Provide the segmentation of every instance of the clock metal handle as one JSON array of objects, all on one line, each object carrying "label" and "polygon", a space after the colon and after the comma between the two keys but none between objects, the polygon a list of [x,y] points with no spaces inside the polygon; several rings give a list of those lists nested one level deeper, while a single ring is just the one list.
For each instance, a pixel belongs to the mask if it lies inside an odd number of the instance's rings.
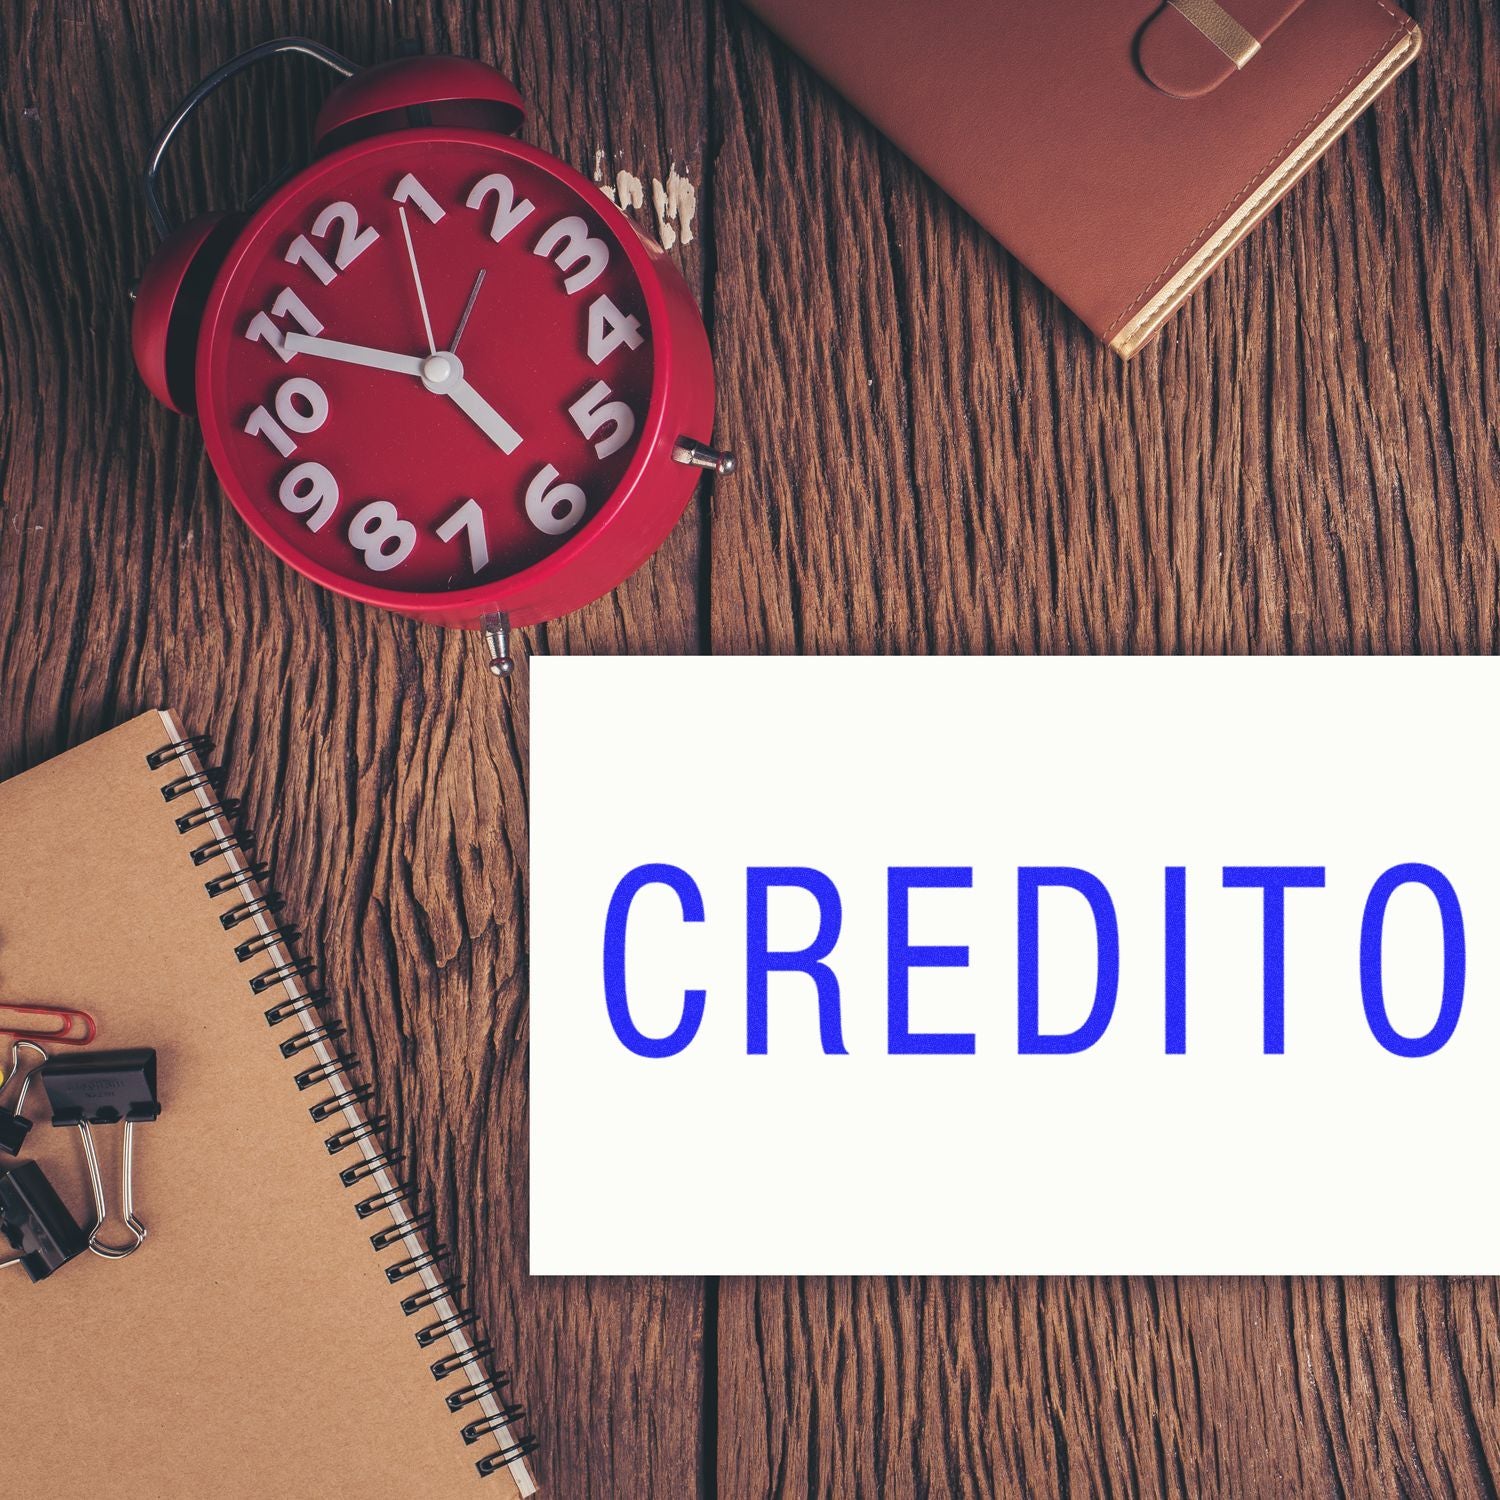
[{"label": "clock metal handle", "polygon": [[306,38],[282,37],[260,44],[236,56],[203,79],[184,99],[155,142],[144,175],[144,185],[149,213],[158,235],[165,239],[172,231],[160,199],[157,183],[161,162],[169,144],[190,115],[225,82],[259,61],[282,54],[296,54],[312,58],[344,78],[350,78],[357,70],[355,64],[330,48]]},{"label": "clock metal handle", "polygon": [[735,473],[736,463],[735,455],[730,451],[716,449],[706,444],[684,436],[679,438],[673,449],[671,456],[674,461],[686,465],[710,470],[723,478]]},{"label": "clock metal handle", "polygon": [[495,611],[486,614],[480,622],[489,655],[489,669],[496,677],[507,678],[513,674],[515,663],[509,648],[510,624],[508,613]]}]

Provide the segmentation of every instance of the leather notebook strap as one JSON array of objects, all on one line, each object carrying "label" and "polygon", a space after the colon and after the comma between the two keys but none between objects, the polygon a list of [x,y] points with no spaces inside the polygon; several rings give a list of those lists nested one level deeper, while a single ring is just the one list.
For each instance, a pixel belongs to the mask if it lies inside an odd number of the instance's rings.
[{"label": "leather notebook strap", "polygon": [[1243,68],[1260,49],[1260,41],[1240,24],[1217,0],[1167,0],[1171,5],[1231,61],[1237,69]]}]

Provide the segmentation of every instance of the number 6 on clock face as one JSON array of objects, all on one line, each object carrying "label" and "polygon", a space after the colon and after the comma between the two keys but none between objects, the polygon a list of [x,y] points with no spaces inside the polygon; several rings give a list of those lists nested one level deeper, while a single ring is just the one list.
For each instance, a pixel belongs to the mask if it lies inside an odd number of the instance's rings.
[{"label": "number 6 on clock face", "polygon": [[558,471],[550,463],[538,472],[529,485],[525,500],[527,515],[538,530],[549,535],[562,535],[572,530],[582,520],[586,507],[586,498],[583,490],[575,484],[558,483]]}]

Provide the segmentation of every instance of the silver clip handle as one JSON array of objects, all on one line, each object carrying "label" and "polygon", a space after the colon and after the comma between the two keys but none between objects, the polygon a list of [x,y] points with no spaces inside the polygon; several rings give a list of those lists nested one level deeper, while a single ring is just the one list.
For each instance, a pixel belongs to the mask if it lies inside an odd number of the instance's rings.
[{"label": "silver clip handle", "polygon": [[125,1121],[122,1161],[122,1219],[133,1238],[129,1246],[112,1246],[101,1242],[101,1237],[109,1212],[97,1155],[89,1122],[85,1120],[77,1123],[82,1137],[95,1205],[95,1221],[89,1233],[88,1249],[100,1257],[113,1260],[122,1259],[134,1253],[146,1241],[148,1230],[135,1214],[133,1203],[133,1141],[135,1120]]}]

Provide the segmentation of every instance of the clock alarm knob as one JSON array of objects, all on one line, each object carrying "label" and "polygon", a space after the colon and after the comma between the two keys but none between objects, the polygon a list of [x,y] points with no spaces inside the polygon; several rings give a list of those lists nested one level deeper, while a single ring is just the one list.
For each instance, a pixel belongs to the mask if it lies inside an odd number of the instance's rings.
[{"label": "clock alarm knob", "polygon": [[526,110],[518,90],[508,79],[486,64],[457,56],[421,56],[398,59],[365,68],[329,93],[313,127],[315,151],[321,155],[355,141],[389,131],[430,126],[447,126],[514,135],[525,120]]}]

